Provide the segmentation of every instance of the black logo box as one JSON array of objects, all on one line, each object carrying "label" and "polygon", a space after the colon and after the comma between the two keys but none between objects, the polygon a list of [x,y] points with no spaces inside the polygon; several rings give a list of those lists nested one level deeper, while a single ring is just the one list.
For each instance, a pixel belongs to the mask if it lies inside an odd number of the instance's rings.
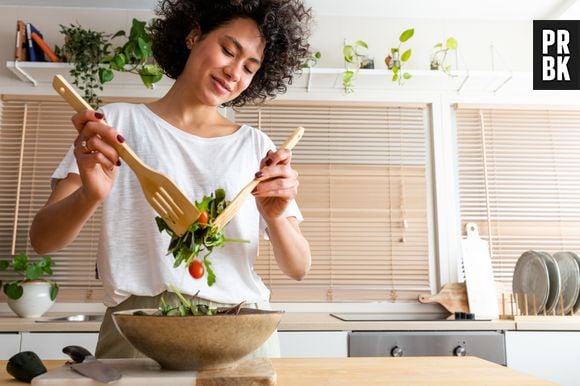
[{"label": "black logo box", "polygon": [[[580,90],[580,20],[534,20],[533,25],[533,90]],[[546,81],[542,79],[543,70],[542,65],[542,59],[544,55],[542,51],[543,47],[543,43],[542,39],[544,30],[550,30],[554,31],[561,30],[566,30],[569,34],[569,41],[568,45],[569,53],[569,59],[567,63],[570,80],[556,80]],[[548,55],[554,57],[558,56],[556,43],[548,48]]]}]

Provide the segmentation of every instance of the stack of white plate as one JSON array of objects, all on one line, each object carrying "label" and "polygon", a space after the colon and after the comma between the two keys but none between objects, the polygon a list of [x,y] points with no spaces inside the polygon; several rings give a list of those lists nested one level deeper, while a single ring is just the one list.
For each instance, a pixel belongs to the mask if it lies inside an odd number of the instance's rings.
[{"label": "stack of white plate", "polygon": [[514,269],[513,282],[513,294],[517,296],[520,312],[525,313],[526,308],[529,315],[540,314],[553,314],[557,315],[575,313],[580,310],[580,257],[572,252],[557,252],[552,255],[546,252],[529,250],[523,253],[518,260]]}]

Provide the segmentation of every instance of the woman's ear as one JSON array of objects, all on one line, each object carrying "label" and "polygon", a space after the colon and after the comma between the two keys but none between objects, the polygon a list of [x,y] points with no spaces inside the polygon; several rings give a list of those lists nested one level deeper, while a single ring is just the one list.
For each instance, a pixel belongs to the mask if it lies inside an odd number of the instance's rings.
[{"label": "woman's ear", "polygon": [[186,45],[189,50],[191,50],[192,49],[194,44],[198,39],[200,35],[200,31],[199,27],[195,27],[186,37]]}]

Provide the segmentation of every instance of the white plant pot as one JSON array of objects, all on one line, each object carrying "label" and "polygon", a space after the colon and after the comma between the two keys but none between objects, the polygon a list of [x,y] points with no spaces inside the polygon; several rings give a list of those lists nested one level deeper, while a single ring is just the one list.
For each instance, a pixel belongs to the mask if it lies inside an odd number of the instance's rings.
[{"label": "white plant pot", "polygon": [[37,280],[21,283],[23,290],[23,294],[19,299],[14,300],[7,297],[7,302],[10,308],[19,316],[25,318],[36,318],[40,317],[54,304],[54,300],[50,300],[51,283],[41,280]]}]

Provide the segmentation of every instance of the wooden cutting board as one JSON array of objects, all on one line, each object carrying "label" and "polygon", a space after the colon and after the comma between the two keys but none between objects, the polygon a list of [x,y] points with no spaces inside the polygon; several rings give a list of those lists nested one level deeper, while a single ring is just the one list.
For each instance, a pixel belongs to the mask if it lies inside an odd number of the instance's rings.
[{"label": "wooden cutting board", "polygon": [[[120,370],[123,376],[120,380],[114,383],[115,386],[147,386],[160,385],[183,386],[224,386],[228,385],[243,386],[276,385],[276,374],[269,359],[265,358],[242,360],[236,367],[225,369],[209,370],[197,372],[191,371],[162,370],[157,363],[149,359],[102,359],[101,361],[109,364]],[[66,365],[54,369],[33,379],[31,385],[40,386],[60,386],[64,385],[95,386],[100,386],[104,384],[78,374]]]},{"label": "wooden cutting board", "polygon": [[466,287],[465,283],[449,283],[444,285],[438,294],[432,295],[424,295],[426,294],[419,295],[418,299],[420,303],[438,303],[451,313],[458,312],[469,312],[469,308]]}]

